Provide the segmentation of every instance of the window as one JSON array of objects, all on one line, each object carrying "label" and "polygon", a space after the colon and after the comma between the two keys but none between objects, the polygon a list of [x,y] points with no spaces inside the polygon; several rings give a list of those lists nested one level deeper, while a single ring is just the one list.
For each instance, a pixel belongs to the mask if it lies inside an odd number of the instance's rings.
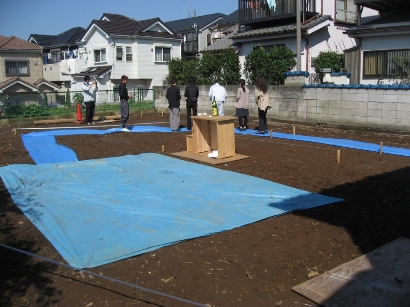
[{"label": "window", "polygon": [[122,46],[118,46],[117,48],[116,46],[116,60],[122,62],[123,60],[123,48]]},{"label": "window", "polygon": [[98,50],[94,50],[94,62],[106,62],[106,51],[105,49],[102,49]]},{"label": "window", "polygon": [[128,62],[132,62],[132,47],[126,47],[126,61]]},{"label": "window", "polygon": [[155,61],[158,62],[166,62],[170,60],[171,58],[171,48],[167,47],[155,47]]},{"label": "window", "polygon": [[11,60],[13,59],[8,60],[6,59],[5,61],[6,75],[19,75],[23,76],[25,75],[29,75],[28,62],[28,60]]},{"label": "window", "polygon": [[356,5],[353,0],[337,0],[336,3],[336,20],[340,22],[352,24],[356,24],[357,22],[357,18]]},{"label": "window", "polygon": [[[405,76],[408,69],[408,63],[410,59],[410,49],[402,49],[398,50],[389,50],[367,51],[363,52],[363,78],[397,78],[403,76]],[[401,60],[404,65],[396,65],[397,59]]]}]

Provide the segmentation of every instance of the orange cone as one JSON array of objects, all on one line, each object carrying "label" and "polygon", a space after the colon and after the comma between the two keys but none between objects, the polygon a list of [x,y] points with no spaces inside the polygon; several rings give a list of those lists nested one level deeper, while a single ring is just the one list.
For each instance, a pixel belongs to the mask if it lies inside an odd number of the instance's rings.
[{"label": "orange cone", "polygon": [[81,111],[81,105],[79,102],[77,105],[77,118],[75,122],[75,123],[79,124],[83,123],[83,121]]}]

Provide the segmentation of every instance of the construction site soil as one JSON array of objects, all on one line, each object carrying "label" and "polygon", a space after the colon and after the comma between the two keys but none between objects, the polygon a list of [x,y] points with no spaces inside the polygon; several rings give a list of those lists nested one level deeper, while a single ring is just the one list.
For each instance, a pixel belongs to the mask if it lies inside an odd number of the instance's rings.
[{"label": "construction site soil", "polygon": [[[399,237],[410,237],[410,158],[407,157],[290,140],[236,134],[236,153],[250,156],[250,158],[212,166],[221,169],[249,175],[308,191],[344,199],[337,203],[270,218],[228,231],[175,244],[141,255],[87,270],[116,280],[110,280],[58,265],[65,262],[51,244],[15,205],[2,181],[0,179],[0,243],[52,260],[41,259],[0,246],[0,306],[191,306],[191,302],[211,306],[317,306],[315,303],[292,291],[292,287],[308,280],[311,272],[320,274],[369,252]],[[186,150],[186,132],[172,133],[116,133],[101,135],[76,135],[56,137],[57,142],[74,150],[79,160],[96,159],[144,153],[157,153],[177,158],[170,153]],[[319,126],[307,126],[274,122],[269,122],[269,129],[279,132],[303,135],[348,139],[410,149],[409,136],[402,133],[356,129],[341,129]],[[0,127],[0,166],[15,164],[35,164],[22,143],[21,134],[32,132],[29,128],[80,127],[72,123],[35,126]],[[129,125],[150,123],[168,127],[169,118],[159,113],[130,117]],[[95,124],[95,129],[106,129],[119,122]],[[203,186],[212,193],[212,186]],[[181,123],[185,123],[185,117],[181,117]],[[341,151],[337,162],[337,150]]]}]

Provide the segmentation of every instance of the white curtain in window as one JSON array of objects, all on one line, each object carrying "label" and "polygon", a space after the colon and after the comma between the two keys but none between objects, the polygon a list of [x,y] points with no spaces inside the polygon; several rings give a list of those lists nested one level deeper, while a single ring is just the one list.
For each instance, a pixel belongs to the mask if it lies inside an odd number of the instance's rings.
[{"label": "white curtain in window", "polygon": [[156,47],[155,50],[155,61],[162,61],[162,48]]}]

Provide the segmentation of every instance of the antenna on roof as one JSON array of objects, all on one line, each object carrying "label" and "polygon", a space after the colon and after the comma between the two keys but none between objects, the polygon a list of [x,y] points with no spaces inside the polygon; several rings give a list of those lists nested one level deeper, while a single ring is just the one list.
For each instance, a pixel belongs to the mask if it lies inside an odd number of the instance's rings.
[{"label": "antenna on roof", "polygon": [[191,1],[189,0],[188,3],[189,10],[188,17],[189,18],[191,18],[191,12],[190,14],[191,6]]}]

